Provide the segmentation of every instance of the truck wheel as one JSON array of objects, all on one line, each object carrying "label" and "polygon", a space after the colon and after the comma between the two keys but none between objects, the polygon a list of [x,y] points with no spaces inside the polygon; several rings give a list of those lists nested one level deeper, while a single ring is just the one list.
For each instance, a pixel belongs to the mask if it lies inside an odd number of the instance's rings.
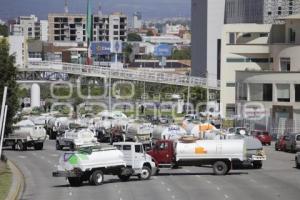
[{"label": "truck wheel", "polygon": [[296,168],[300,169],[300,162],[299,164],[297,157],[295,160]]},{"label": "truck wheel", "polygon": [[213,171],[215,175],[224,175],[228,172],[228,168],[227,164],[223,161],[218,161],[214,163],[213,166]]},{"label": "truck wheel", "polygon": [[58,142],[56,142],[56,150],[62,150],[62,146],[58,144],[60,143]]},{"label": "truck wheel", "polygon": [[77,177],[68,177],[68,180],[71,186],[76,187],[81,186],[82,182],[81,178]]},{"label": "truck wheel", "polygon": [[43,148],[43,143],[35,143],[34,145],[34,149],[37,150],[42,150]]},{"label": "truck wheel", "polygon": [[152,172],[150,168],[146,166],[143,166],[141,174],[138,175],[138,177],[142,180],[146,180],[150,179],[151,175]]},{"label": "truck wheel", "polygon": [[74,143],[71,143],[69,147],[70,149],[70,151],[75,151],[75,147]]},{"label": "truck wheel", "polygon": [[104,180],[104,176],[102,171],[101,170],[98,170],[94,171],[91,175],[89,179],[89,182],[93,185],[100,185],[102,184]]},{"label": "truck wheel", "polygon": [[17,149],[21,151],[26,151],[27,149],[27,147],[25,143],[23,143],[20,139],[17,143]]},{"label": "truck wheel", "polygon": [[123,182],[126,182],[130,179],[130,175],[118,175],[119,179]]},{"label": "truck wheel", "polygon": [[253,168],[256,169],[261,169],[262,167],[262,161],[254,161],[253,164]]}]

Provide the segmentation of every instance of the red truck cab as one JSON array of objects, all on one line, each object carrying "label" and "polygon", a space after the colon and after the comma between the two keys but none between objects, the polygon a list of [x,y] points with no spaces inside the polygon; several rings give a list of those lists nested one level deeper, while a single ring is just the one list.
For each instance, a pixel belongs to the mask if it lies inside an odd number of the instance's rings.
[{"label": "red truck cab", "polygon": [[154,159],[157,166],[158,167],[170,167],[175,158],[174,157],[174,142],[169,140],[158,140],[151,150],[147,152],[148,154],[152,156],[153,160]]},{"label": "red truck cab", "polygon": [[272,138],[269,133],[270,132],[258,130],[254,130],[256,131],[252,131],[251,134],[251,135],[255,137],[259,140],[260,140],[263,145],[271,145]]}]

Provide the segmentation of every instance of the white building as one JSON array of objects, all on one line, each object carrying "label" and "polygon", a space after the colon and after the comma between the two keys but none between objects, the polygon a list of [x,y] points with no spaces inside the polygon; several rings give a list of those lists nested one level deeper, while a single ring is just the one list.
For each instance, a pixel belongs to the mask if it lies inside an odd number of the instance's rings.
[{"label": "white building", "polygon": [[212,80],[215,80],[215,85],[217,85],[217,78],[219,78],[221,41],[222,31],[223,26],[224,22],[225,4],[225,0],[192,0],[192,24],[191,28],[192,32],[192,75],[195,76],[207,77]]},{"label": "white building", "polygon": [[26,66],[28,61],[28,53],[27,42],[27,38],[24,36],[18,36],[12,35],[8,37],[9,47],[9,54],[15,57],[15,64],[17,67],[21,67],[21,68]]},{"label": "white building", "polygon": [[[86,15],[82,14],[60,13],[53,13],[48,15],[48,41],[51,43],[87,43],[86,19]],[[118,40],[127,41],[127,16],[120,13],[114,13],[110,15],[93,15],[93,28],[92,32],[93,37],[93,41],[107,41]]]},{"label": "white building", "polygon": [[12,35],[21,36],[19,35],[24,36],[30,39],[40,39],[41,35],[40,24],[37,17],[35,15],[32,15],[28,16],[22,16],[18,17],[17,22],[18,23],[10,25],[10,31]]},{"label": "white building", "polygon": [[46,20],[40,20],[40,31],[41,35],[40,40],[46,42],[48,41],[48,21]]},{"label": "white building", "polygon": [[133,16],[133,28],[136,29],[141,29],[142,27],[142,16],[140,12],[135,12]]},{"label": "white building", "polygon": [[[261,24],[229,24],[224,26],[222,38],[221,80],[221,109],[224,116],[229,116],[234,115],[237,111],[236,99],[239,99],[241,94],[245,95],[246,87],[245,85],[236,85],[237,76],[235,71],[268,71],[285,72],[300,71],[300,57],[298,52],[300,52],[300,14],[282,18],[286,23],[281,25]],[[279,81],[275,84],[280,84],[280,74],[273,77],[277,78],[273,81]],[[258,93],[262,93],[262,87],[254,89],[252,89]],[[266,95],[265,98],[270,99],[270,96]],[[269,91],[271,87],[265,89]],[[237,90],[239,94],[235,94]],[[275,86],[273,86],[274,91]]]},{"label": "white building", "polygon": [[180,24],[173,25],[171,24],[166,24],[165,27],[165,34],[168,35],[179,35],[180,33],[180,31],[184,31],[188,30],[188,28]]}]

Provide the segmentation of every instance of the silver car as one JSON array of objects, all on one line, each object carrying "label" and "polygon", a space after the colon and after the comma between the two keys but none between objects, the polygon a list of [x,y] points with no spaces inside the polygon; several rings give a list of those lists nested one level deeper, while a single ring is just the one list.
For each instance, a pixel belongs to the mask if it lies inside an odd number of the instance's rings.
[{"label": "silver car", "polygon": [[286,141],[285,150],[290,152],[294,153],[298,151],[300,151],[300,134],[298,133],[291,133],[293,134],[288,134],[288,138],[287,136]]}]

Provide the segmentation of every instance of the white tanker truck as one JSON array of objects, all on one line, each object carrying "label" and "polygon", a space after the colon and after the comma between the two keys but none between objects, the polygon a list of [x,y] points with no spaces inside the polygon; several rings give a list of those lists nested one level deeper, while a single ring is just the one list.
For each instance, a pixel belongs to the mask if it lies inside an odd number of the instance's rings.
[{"label": "white tanker truck", "polygon": [[241,162],[247,159],[246,156],[246,151],[245,147],[244,140],[199,140],[192,142],[177,141],[167,140],[158,140],[152,150],[147,153],[153,157],[158,167],[169,167],[173,168],[181,166],[193,166],[212,165],[214,174],[219,175],[224,175],[228,173],[231,169],[232,164],[235,162]]},{"label": "white tanker truck", "polygon": [[23,120],[14,125],[12,134],[9,134],[7,138],[4,138],[4,146],[11,146],[13,150],[14,149],[17,149],[23,151],[27,150],[28,147],[34,147],[35,150],[42,150],[43,148],[43,144],[46,138],[46,130],[45,130],[43,125],[37,125],[32,122],[33,121],[27,120]]},{"label": "white tanker truck", "polygon": [[61,150],[65,147],[66,147],[73,151],[74,150],[84,145],[91,144],[96,144],[97,142],[97,138],[96,140],[95,135],[91,130],[82,128],[78,128],[78,129],[67,130],[63,133],[59,134],[56,139],[56,148],[57,150]]},{"label": "white tanker truck", "polygon": [[155,127],[154,126],[153,134],[152,138],[155,140],[176,140],[182,137],[183,136],[187,135],[187,132],[181,127],[177,125],[171,125],[167,126],[159,125]]},{"label": "white tanker truck", "polygon": [[126,133],[126,140],[134,141],[143,143],[144,144],[151,144],[154,127],[151,123],[143,123],[133,122],[129,122]]},{"label": "white tanker truck", "polygon": [[61,117],[55,118],[57,117],[52,117],[47,121],[46,128],[47,134],[49,135],[49,139],[54,139],[54,141],[59,133],[63,133],[65,130],[69,129],[69,124],[70,126],[71,120],[67,117]]}]

